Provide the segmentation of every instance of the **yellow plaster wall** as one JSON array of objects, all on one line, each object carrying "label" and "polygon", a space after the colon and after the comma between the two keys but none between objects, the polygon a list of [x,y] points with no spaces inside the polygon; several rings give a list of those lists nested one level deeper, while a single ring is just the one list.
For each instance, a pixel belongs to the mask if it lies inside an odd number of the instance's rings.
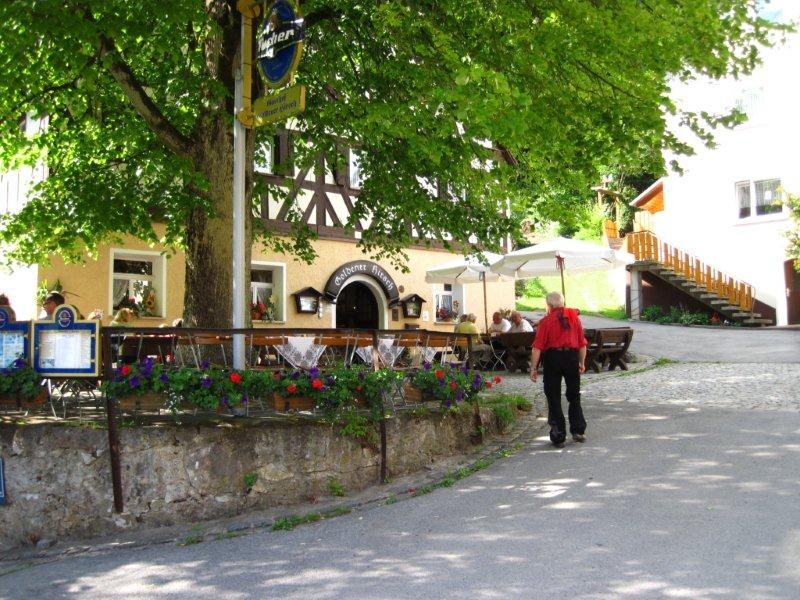
[{"label": "yellow plaster wall", "polygon": [[[333,327],[332,315],[326,312],[321,320],[316,314],[297,314],[292,293],[309,285],[322,292],[328,279],[342,264],[355,260],[373,260],[356,249],[354,242],[319,240],[313,243],[319,257],[311,266],[297,261],[291,256],[263,252],[256,243],[253,248],[252,260],[284,264],[286,268],[286,322],[263,326],[310,327]],[[46,279],[50,284],[59,278],[67,295],[67,302],[74,305],[86,316],[95,308],[103,309],[105,316],[102,322],[106,325],[113,316],[109,305],[110,265],[111,246],[103,246],[96,260],[90,259],[83,265],[67,265],[55,258],[51,266],[40,269],[38,282]],[[399,320],[393,321],[389,310],[388,329],[402,329],[406,323],[429,329],[452,329],[452,324],[436,325],[433,318],[434,306],[433,285],[425,283],[425,269],[456,259],[454,255],[443,251],[408,249],[410,272],[404,273],[394,268],[385,260],[377,261],[403,291],[399,291],[400,298],[414,292],[426,300],[422,310],[428,313],[428,319],[403,319],[402,310],[398,307]],[[166,309],[164,317],[141,317],[134,324],[144,326],[155,326],[161,323],[169,323],[182,315],[185,268],[184,254],[178,252],[166,261]],[[497,308],[514,308],[514,289],[513,282],[487,283],[488,318]],[[463,311],[476,313],[478,328],[484,329],[483,293],[481,283],[465,285]],[[134,238],[124,237],[122,243],[112,245],[116,249],[159,251]]]},{"label": "yellow plaster wall", "polygon": [[[113,317],[112,310],[109,304],[109,294],[111,263],[111,249],[158,251],[163,248],[153,247],[131,236],[124,236],[120,243],[101,247],[96,259],[87,258],[85,264],[65,264],[59,257],[53,257],[52,265],[39,268],[37,286],[45,280],[52,285],[58,278],[62,285],[67,303],[72,304],[85,316],[95,309],[100,308],[104,313],[103,324],[108,324]],[[165,298],[160,298],[159,302],[164,304],[165,317],[142,317],[134,321],[133,325],[148,326],[156,326],[162,323],[169,323],[182,315],[185,268],[184,254],[176,253],[166,259],[166,283]],[[161,233],[160,226],[156,226],[157,233]]]}]

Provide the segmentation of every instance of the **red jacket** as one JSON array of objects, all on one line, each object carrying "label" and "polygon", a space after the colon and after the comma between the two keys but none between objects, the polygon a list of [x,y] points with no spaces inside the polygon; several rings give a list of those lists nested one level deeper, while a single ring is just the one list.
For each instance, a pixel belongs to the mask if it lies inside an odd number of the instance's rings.
[{"label": "red jacket", "polygon": [[539,321],[533,347],[542,351],[554,348],[569,348],[578,349],[587,345],[581,322],[575,310],[568,308],[555,308]]}]

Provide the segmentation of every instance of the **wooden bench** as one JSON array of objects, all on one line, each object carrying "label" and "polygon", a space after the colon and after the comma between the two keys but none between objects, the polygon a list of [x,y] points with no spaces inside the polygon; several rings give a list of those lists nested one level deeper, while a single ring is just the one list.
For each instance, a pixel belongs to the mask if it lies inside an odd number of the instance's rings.
[{"label": "wooden bench", "polygon": [[624,358],[629,348],[633,335],[633,329],[626,327],[608,328],[597,329],[587,348],[586,367],[598,372],[608,364],[608,370],[614,370],[617,366],[622,370],[628,370]]}]

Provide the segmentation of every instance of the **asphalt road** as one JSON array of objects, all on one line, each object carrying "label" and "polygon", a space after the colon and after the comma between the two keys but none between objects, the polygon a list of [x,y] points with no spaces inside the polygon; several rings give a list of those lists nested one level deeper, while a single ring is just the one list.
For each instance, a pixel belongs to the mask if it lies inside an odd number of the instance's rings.
[{"label": "asphalt road", "polygon": [[664,325],[640,321],[621,321],[591,316],[582,316],[583,326],[591,328],[629,326],[635,331],[631,346],[631,352],[656,357],[663,357],[675,360],[744,363],[752,362],[769,363],[800,363],[800,328],[693,327]]},{"label": "asphalt road", "polygon": [[800,401],[794,385],[800,378],[800,365],[670,364],[662,367],[596,381],[584,387],[589,442],[555,450],[540,433],[528,439],[518,452],[451,486],[391,504],[373,505],[343,516],[284,532],[261,531],[238,538],[211,540],[192,545],[165,544],[91,553],[44,562],[22,563],[0,577],[0,598],[286,598],[291,599],[498,598],[686,598],[797,599],[800,595],[800,486],[796,473],[800,447]]}]

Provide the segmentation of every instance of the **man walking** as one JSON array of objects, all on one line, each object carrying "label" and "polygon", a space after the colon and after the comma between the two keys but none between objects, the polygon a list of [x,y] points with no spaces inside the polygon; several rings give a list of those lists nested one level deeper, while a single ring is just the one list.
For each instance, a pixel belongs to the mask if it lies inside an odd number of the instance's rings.
[{"label": "man walking", "polygon": [[537,369],[541,359],[543,370],[543,385],[548,405],[548,422],[550,426],[550,440],[555,447],[562,448],[566,437],[566,425],[561,403],[561,379],[565,381],[570,431],[575,442],[585,442],[586,423],[580,403],[580,376],[585,370],[586,342],[581,322],[576,311],[563,306],[564,298],[559,292],[551,292],[546,295],[547,315],[539,321],[532,350],[530,377],[533,382],[537,382]]}]

